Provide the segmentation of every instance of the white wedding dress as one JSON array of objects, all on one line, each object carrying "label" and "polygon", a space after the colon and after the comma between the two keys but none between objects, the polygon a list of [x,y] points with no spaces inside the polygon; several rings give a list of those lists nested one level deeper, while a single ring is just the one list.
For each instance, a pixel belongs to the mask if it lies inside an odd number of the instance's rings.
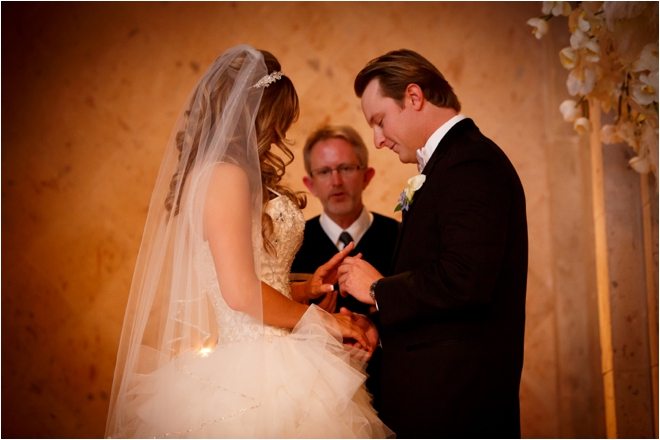
[{"label": "white wedding dress", "polygon": [[[315,306],[311,306],[294,330],[264,325],[246,315],[229,308],[221,296],[210,250],[206,241],[196,254],[194,263],[215,312],[218,328],[223,329],[212,352],[180,355],[168,364],[145,377],[138,392],[145,398],[136,400],[135,410],[140,420],[136,437],[253,438],[343,438],[392,436],[392,432],[378,419],[365,386],[364,365],[351,359],[341,342],[341,337],[333,325],[334,318]],[[277,251],[277,258],[262,252],[262,280],[290,298],[289,274],[291,263],[302,242],[305,221],[300,211],[286,196],[279,196],[268,203],[267,212],[274,221],[274,245]]]}]

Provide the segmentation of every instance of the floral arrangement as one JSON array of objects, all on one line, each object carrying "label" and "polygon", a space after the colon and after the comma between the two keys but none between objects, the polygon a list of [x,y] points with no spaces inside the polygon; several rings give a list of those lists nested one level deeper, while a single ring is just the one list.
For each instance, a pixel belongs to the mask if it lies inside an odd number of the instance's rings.
[{"label": "floral arrangement", "polygon": [[565,100],[559,107],[565,121],[574,123],[574,129],[580,133],[591,131],[588,103],[590,99],[597,100],[606,114],[614,110],[614,123],[605,125],[601,128],[601,139],[603,143],[625,142],[638,154],[628,162],[633,169],[642,174],[652,171],[658,178],[658,2],[578,2],[574,9],[569,2],[553,2],[543,1],[542,16],[529,19],[527,24],[532,26],[534,35],[539,39],[549,31],[548,21],[554,17],[567,17],[570,33],[570,45],[559,52],[560,61],[565,68],[570,70],[567,81],[568,93],[576,99]]},{"label": "floral arrangement", "polygon": [[401,194],[398,200],[399,204],[395,208],[394,213],[401,210],[405,210],[407,211],[412,203],[415,192],[421,188],[427,177],[423,174],[420,174],[411,178],[407,180],[408,186]]}]

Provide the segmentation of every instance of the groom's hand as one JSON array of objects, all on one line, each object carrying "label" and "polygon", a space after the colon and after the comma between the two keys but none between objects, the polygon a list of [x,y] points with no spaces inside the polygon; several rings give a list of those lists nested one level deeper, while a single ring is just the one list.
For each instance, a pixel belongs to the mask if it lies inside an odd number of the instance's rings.
[{"label": "groom's hand", "polygon": [[365,336],[370,346],[370,348],[365,347],[358,341],[345,338],[344,343],[345,347],[350,347],[349,352],[352,358],[356,359],[362,362],[368,362],[372,356],[373,352],[379,343],[379,337],[377,329],[371,320],[367,317],[365,315],[354,313],[343,306],[340,310],[340,314],[349,317],[353,323],[363,330]]},{"label": "groom's hand", "polygon": [[384,277],[375,268],[365,261],[357,257],[346,257],[337,270],[339,281],[340,289],[342,296],[346,296],[346,291],[363,303],[373,305],[374,301],[369,294],[369,290],[372,283]]},{"label": "groom's hand", "polygon": [[[368,353],[367,358],[371,356],[376,346],[377,345],[371,343],[371,338],[367,337],[365,330],[361,327],[362,323],[354,321],[353,317],[345,313],[336,313],[331,315],[335,318],[343,338],[344,344],[357,349],[358,350],[353,350],[352,355],[357,354],[356,351],[365,351]],[[363,352],[360,356],[364,356]]]},{"label": "groom's hand", "polygon": [[[379,334],[377,329],[375,325],[366,315],[355,313],[351,311],[345,307],[341,307],[340,313],[350,316],[353,321],[364,331],[367,338],[372,347],[375,347],[379,345]],[[356,348],[363,348],[359,344],[355,344]]]}]

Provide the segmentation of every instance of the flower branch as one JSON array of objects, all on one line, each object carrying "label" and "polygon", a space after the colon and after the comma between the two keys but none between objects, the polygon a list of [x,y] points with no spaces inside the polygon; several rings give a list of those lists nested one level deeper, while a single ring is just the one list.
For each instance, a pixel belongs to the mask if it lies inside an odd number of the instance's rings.
[{"label": "flower branch", "polygon": [[629,161],[631,167],[640,173],[654,172],[657,180],[658,164],[658,2],[579,2],[574,9],[569,2],[543,2],[541,16],[530,19],[527,23],[532,26],[534,35],[539,39],[549,31],[548,22],[552,17],[567,16],[570,33],[570,45],[559,52],[560,63],[570,71],[566,83],[569,94],[577,99],[565,100],[560,106],[560,111],[566,122],[573,122],[575,131],[582,133],[592,130],[588,111],[588,100],[596,100],[604,112],[614,111],[614,123],[602,127],[601,138],[604,143],[626,142],[638,155]]}]

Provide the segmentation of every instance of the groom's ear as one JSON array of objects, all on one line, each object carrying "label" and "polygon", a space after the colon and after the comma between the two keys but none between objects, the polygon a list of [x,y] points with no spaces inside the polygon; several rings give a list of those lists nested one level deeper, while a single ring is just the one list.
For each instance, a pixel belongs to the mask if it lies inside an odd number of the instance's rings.
[{"label": "groom's ear", "polygon": [[424,100],[424,95],[422,90],[417,84],[411,83],[406,87],[404,99],[407,103],[410,103],[412,109],[416,110],[420,110],[422,108]]}]

